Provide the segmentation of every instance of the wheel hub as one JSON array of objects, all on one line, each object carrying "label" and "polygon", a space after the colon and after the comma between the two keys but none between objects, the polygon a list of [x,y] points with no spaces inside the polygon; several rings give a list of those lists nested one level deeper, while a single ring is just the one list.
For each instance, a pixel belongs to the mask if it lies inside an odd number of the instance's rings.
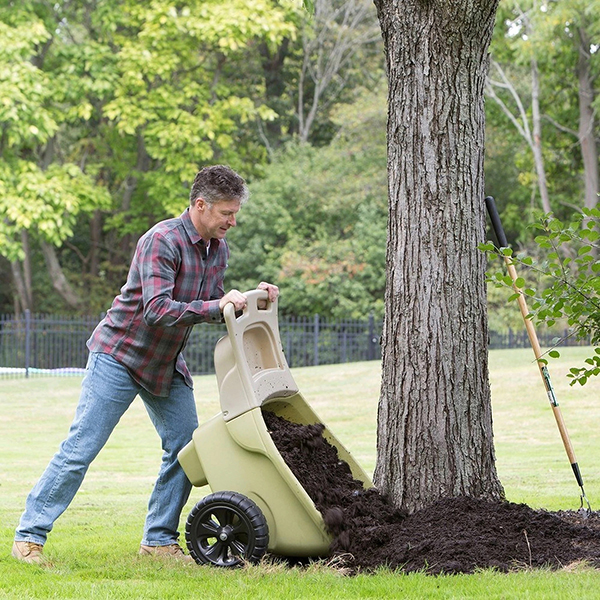
[{"label": "wheel hub", "polygon": [[220,541],[225,542],[229,541],[232,535],[232,528],[228,525],[220,528],[218,533],[218,537]]}]

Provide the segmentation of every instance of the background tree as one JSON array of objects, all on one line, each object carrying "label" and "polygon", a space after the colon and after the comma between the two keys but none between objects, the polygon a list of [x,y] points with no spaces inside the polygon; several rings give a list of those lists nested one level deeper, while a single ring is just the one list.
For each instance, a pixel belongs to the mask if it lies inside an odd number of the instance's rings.
[{"label": "background tree", "polygon": [[[532,182],[540,189],[536,205],[545,213],[552,211],[564,216],[573,209],[592,208],[597,203],[598,187],[598,156],[596,139],[598,134],[594,105],[596,94],[595,88],[598,66],[599,5],[595,2],[534,0],[526,3],[507,3],[499,11],[493,47],[493,63],[487,89],[489,95],[502,109],[505,118],[518,130],[530,149],[536,174]],[[525,183],[527,167],[523,161],[521,180]],[[531,221],[535,221],[538,215],[532,214]]]},{"label": "background tree", "polygon": [[[492,48],[493,65],[488,80],[487,92],[493,100],[487,103],[486,193],[497,198],[509,240],[540,263],[547,260],[545,249],[534,243],[534,230],[527,225],[536,222],[542,212],[551,211],[558,219],[571,220],[573,212],[595,206],[598,195],[598,158],[597,149],[598,129],[595,114],[598,61],[599,6],[596,2],[536,0],[529,2],[503,3],[499,9]],[[513,321],[519,313],[506,304],[505,292],[490,286],[488,297],[492,327],[497,330],[516,325]],[[541,291],[553,283],[540,270],[528,272],[529,285]],[[551,326],[561,336],[568,323],[564,319]],[[548,323],[541,322],[541,328],[546,329]]]},{"label": "background tree", "polygon": [[279,3],[287,8],[289,18],[297,27],[297,35],[285,37],[275,49],[259,48],[265,83],[266,104],[278,114],[275,118],[259,128],[262,140],[269,151],[271,160],[275,159],[273,152],[283,144],[295,138],[317,146],[327,145],[332,139],[338,127],[333,119],[336,104],[352,102],[354,90],[360,86],[374,89],[382,76],[382,63],[380,49],[380,36],[375,9],[369,0],[316,0],[310,13],[291,3]]},{"label": "background tree", "polygon": [[51,53],[55,42],[53,35],[59,37],[62,32],[47,28],[44,19],[46,11],[40,16],[26,12],[29,7],[26,3],[22,10],[12,6],[14,11],[3,10],[4,21],[0,24],[0,56],[4,67],[0,83],[0,90],[3,100],[0,110],[2,133],[0,140],[0,207],[3,217],[0,227],[0,252],[10,261],[18,308],[33,309],[33,271],[32,246],[36,243],[41,250],[54,287],[72,309],[80,303],[80,296],[67,280],[58,262],[55,249],[71,236],[78,215],[92,212],[96,208],[108,205],[108,197],[104,190],[94,190],[94,174],[85,173],[66,153],[56,160],[58,142],[63,127],[70,117],[65,101],[68,79],[53,79],[54,69]]},{"label": "background tree", "polygon": [[[38,247],[50,271],[48,278],[69,306],[81,305],[80,298],[88,299],[82,309],[106,309],[107,297],[100,289],[116,290],[122,284],[135,240],[150,224],[180,212],[187,201],[189,184],[201,164],[226,161],[249,177],[265,159],[265,149],[242,124],[258,119],[273,119],[274,111],[252,99],[261,95],[246,85],[240,65],[258,43],[275,47],[295,29],[286,19],[287,13],[267,0],[256,2],[250,7],[244,2],[197,1],[181,7],[160,2],[139,3],[127,0],[46,3],[46,1],[7,2],[1,9],[0,47],[6,67],[0,75],[4,101],[0,113],[3,134],[0,139],[3,223],[0,251],[12,264],[12,280],[22,308],[35,308],[31,275]],[[64,264],[72,277],[65,275]]]},{"label": "background tree", "polygon": [[317,116],[325,111],[338,99],[344,99],[343,93],[348,88],[352,88],[352,79],[364,81],[368,78],[377,81],[370,69],[373,63],[370,54],[377,49],[380,36],[375,13],[369,0],[315,0],[313,13],[310,23],[306,23],[302,29],[302,63],[300,68],[297,90],[297,103],[298,137],[303,143],[308,141],[315,126]]},{"label": "background tree", "polygon": [[385,282],[385,244],[387,211],[385,167],[385,85],[373,90],[358,90],[351,104],[339,105],[330,118],[339,130],[329,145],[316,148],[301,142],[290,142],[275,154],[262,179],[253,183],[251,201],[239,212],[239,226],[228,234],[232,255],[226,284],[243,289],[252,288],[256,279],[271,278],[281,287],[280,313],[301,316],[319,315],[340,318],[365,318],[370,314],[382,317]]},{"label": "background tree", "polygon": [[578,118],[578,125],[574,130],[552,121],[558,128],[572,135],[577,141],[583,166],[583,207],[590,209],[595,208],[598,202],[598,195],[600,191],[598,173],[598,145],[597,141],[598,127],[595,111],[596,97],[595,84],[598,74],[598,60],[597,53],[600,40],[600,3],[596,0],[589,1],[573,0],[567,3],[554,2],[550,3],[548,12],[550,17],[546,22],[546,36],[557,41],[551,45],[552,51],[547,59],[551,65],[561,56],[569,57],[567,73],[576,79]]},{"label": "background tree", "polygon": [[498,2],[463,0],[451,4],[438,2],[375,0],[384,40],[389,84],[388,131],[389,224],[388,229],[386,308],[382,348],[383,354],[382,386],[378,417],[378,454],[375,476],[376,485],[399,506],[412,512],[442,497],[463,495],[498,499],[503,492],[495,470],[487,357],[487,326],[485,292],[485,259],[477,247],[485,232],[483,164],[484,154],[484,89],[488,65],[488,52]]},{"label": "background tree", "polygon": [[[576,383],[585,385],[590,377],[600,375],[600,261],[597,256],[600,249],[600,209],[584,207],[581,212],[576,213],[568,224],[552,216],[545,216],[531,226],[538,234],[534,240],[542,250],[542,260],[536,260],[522,252],[516,254],[509,248],[497,249],[492,242],[481,246],[488,254],[504,263],[507,255],[514,263],[523,267],[523,273],[529,275],[517,284],[527,299],[530,312],[529,317],[538,324],[552,327],[558,322],[564,322],[570,329],[569,335],[592,345],[591,354],[584,360],[585,366],[572,367],[568,375],[572,385]],[[509,300],[516,300],[521,295],[515,292],[511,278],[502,270],[490,272],[489,277],[496,287],[510,290]],[[566,339],[557,337],[552,348],[547,355],[556,359],[560,355],[558,348]],[[531,284],[531,273],[542,279],[544,285]]]},{"label": "background tree", "polygon": [[[126,0],[78,1],[7,0],[0,4],[1,173],[0,312],[13,312],[28,306],[37,311],[96,313],[105,310],[123,281],[134,242],[150,224],[179,212],[186,202],[189,173],[205,162],[229,162],[246,176],[254,193],[231,240],[236,246],[229,270],[231,283],[243,287],[255,279],[261,264],[284,286],[281,308],[286,314],[359,315],[383,313],[385,212],[381,125],[384,70],[382,46],[375,8],[368,0],[319,0],[314,17],[292,0],[266,0],[252,4],[214,0],[183,4]],[[535,55],[538,69],[542,154],[551,208],[563,220],[584,205],[584,182],[592,182],[594,158],[584,159],[584,130],[591,150],[599,134],[593,110],[597,104],[598,18],[597,1],[569,0],[537,2],[538,13],[528,11],[533,2],[519,3],[535,25],[526,40],[513,3],[501,3],[491,51],[521,100],[525,116],[531,121],[530,56]],[[537,253],[528,225],[540,210],[534,157],[531,148],[495,102],[486,102],[486,192],[497,198],[509,239]],[[505,305],[502,290],[491,289],[493,328],[510,326],[514,311]],[[262,224],[259,208],[274,217],[285,213],[285,227]],[[585,90],[577,70],[583,56]],[[342,298],[338,304],[333,300],[332,289]],[[587,121],[579,115],[585,105]]]}]

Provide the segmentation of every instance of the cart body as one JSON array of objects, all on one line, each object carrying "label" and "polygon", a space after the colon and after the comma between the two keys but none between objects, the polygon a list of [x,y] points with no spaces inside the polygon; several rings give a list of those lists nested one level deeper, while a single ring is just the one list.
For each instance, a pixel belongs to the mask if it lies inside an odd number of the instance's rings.
[{"label": "cart body", "polygon": [[228,332],[217,344],[215,350],[215,366],[222,412],[198,427],[191,441],[179,454],[179,462],[193,485],[198,487],[209,485],[212,492],[234,491],[252,500],[261,509],[268,525],[268,549],[271,553],[289,556],[306,557],[327,555],[331,539],[325,528],[322,516],[277,449],[266,427],[262,413],[263,409],[295,423],[304,425],[322,423],[326,440],[336,448],[340,459],[347,463],[354,477],[368,487],[372,486],[370,479],[351,454],[321,421],[303,397],[291,374],[281,346],[277,317],[277,302],[269,302],[262,308],[267,296],[262,290],[247,292],[247,309],[237,318],[232,304],[225,306],[224,316]]}]

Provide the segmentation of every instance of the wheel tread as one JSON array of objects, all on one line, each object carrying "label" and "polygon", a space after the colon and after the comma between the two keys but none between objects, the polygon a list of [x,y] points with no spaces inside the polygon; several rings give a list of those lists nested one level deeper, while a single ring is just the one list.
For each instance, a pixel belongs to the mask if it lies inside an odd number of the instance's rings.
[{"label": "wheel tread", "polygon": [[[221,491],[206,496],[195,505],[188,517],[185,531],[186,543],[191,556],[200,564],[212,564],[217,566],[228,567],[239,566],[245,561],[257,564],[267,550],[269,537],[267,521],[259,507],[248,497],[234,491]],[[218,542],[205,552],[198,539],[195,538],[196,523],[203,515],[207,515],[216,507],[229,509],[240,518],[240,522],[244,527],[239,533],[248,535],[245,558],[235,557],[231,560],[223,560],[221,555],[226,555],[225,547],[216,552],[217,559],[212,558]],[[252,529],[247,531],[245,527]]]}]

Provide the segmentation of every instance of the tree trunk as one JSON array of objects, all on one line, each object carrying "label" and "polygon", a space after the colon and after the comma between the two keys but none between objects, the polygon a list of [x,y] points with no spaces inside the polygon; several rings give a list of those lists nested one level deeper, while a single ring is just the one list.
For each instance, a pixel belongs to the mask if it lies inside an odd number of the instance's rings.
[{"label": "tree trunk", "polygon": [[28,230],[22,230],[20,235],[23,251],[25,255],[23,261],[11,261],[11,269],[16,296],[16,304],[22,311],[29,310],[33,310],[32,274],[31,261],[31,254]]},{"label": "tree trunk", "polygon": [[290,38],[284,38],[282,42],[275,52],[271,50],[267,43],[260,44],[259,50],[265,81],[265,95],[267,104],[278,113],[278,118],[272,121],[266,122],[267,138],[267,142],[270,148],[276,148],[280,146],[282,139],[282,121],[285,111],[282,99],[286,91],[286,86],[283,67],[289,51]]},{"label": "tree trunk", "polygon": [[467,496],[498,499],[504,494],[495,469],[487,353],[488,336],[485,288],[485,257],[477,247],[485,238],[484,192],[484,88],[488,64],[488,50],[498,1],[462,0],[451,3],[434,0],[375,0],[384,39],[389,82],[388,137],[389,219],[388,231],[386,309],[383,339],[383,374],[378,419],[378,454],[374,482],[398,507],[413,512],[442,497]]},{"label": "tree trunk", "polygon": [[102,233],[102,215],[100,210],[95,210],[90,223],[90,239],[91,243],[90,256],[90,262],[89,273],[93,278],[97,278],[99,275],[100,267],[99,269],[100,261],[100,248]]},{"label": "tree trunk", "polygon": [[46,264],[52,284],[55,289],[67,303],[72,308],[76,308],[81,304],[81,299],[67,280],[57,258],[55,248],[53,245],[40,239],[40,246],[43,253]]},{"label": "tree trunk", "polygon": [[[124,182],[124,189],[121,201],[120,212],[125,213],[125,223],[129,218],[128,213],[130,212],[132,200],[139,184],[140,180],[150,167],[150,158],[146,150],[143,131],[138,130],[137,135],[137,158],[135,168],[130,171]],[[132,233],[124,233],[118,242],[115,238],[118,232],[112,232],[112,238],[109,242],[111,249],[109,260],[114,265],[122,265],[130,262],[135,246],[136,239]]]},{"label": "tree trunk", "polygon": [[579,137],[584,167],[585,193],[584,207],[589,208],[596,208],[598,201],[599,185],[598,162],[598,153],[595,136],[594,89],[590,61],[590,43],[587,33],[583,28],[578,28],[579,37],[577,73],[579,84],[578,92],[579,96]]},{"label": "tree trunk", "polygon": [[532,148],[538,181],[538,187],[540,194],[540,200],[544,213],[550,213],[551,209],[548,192],[544,161],[542,151],[541,120],[539,98],[539,76],[536,59],[531,59],[531,66],[532,88],[532,111],[533,143]]},{"label": "tree trunk", "polygon": [[29,239],[29,231],[24,229],[21,232],[21,241],[23,250],[25,255],[22,263],[23,269],[23,281],[26,297],[26,302],[27,306],[23,306],[24,310],[26,308],[33,309],[33,282],[31,253],[31,249]]},{"label": "tree trunk", "polygon": [[24,276],[21,268],[21,264],[17,261],[11,261],[11,268],[16,294],[15,299],[16,313],[23,312],[26,310],[32,310],[32,302],[31,298],[28,294]]}]

